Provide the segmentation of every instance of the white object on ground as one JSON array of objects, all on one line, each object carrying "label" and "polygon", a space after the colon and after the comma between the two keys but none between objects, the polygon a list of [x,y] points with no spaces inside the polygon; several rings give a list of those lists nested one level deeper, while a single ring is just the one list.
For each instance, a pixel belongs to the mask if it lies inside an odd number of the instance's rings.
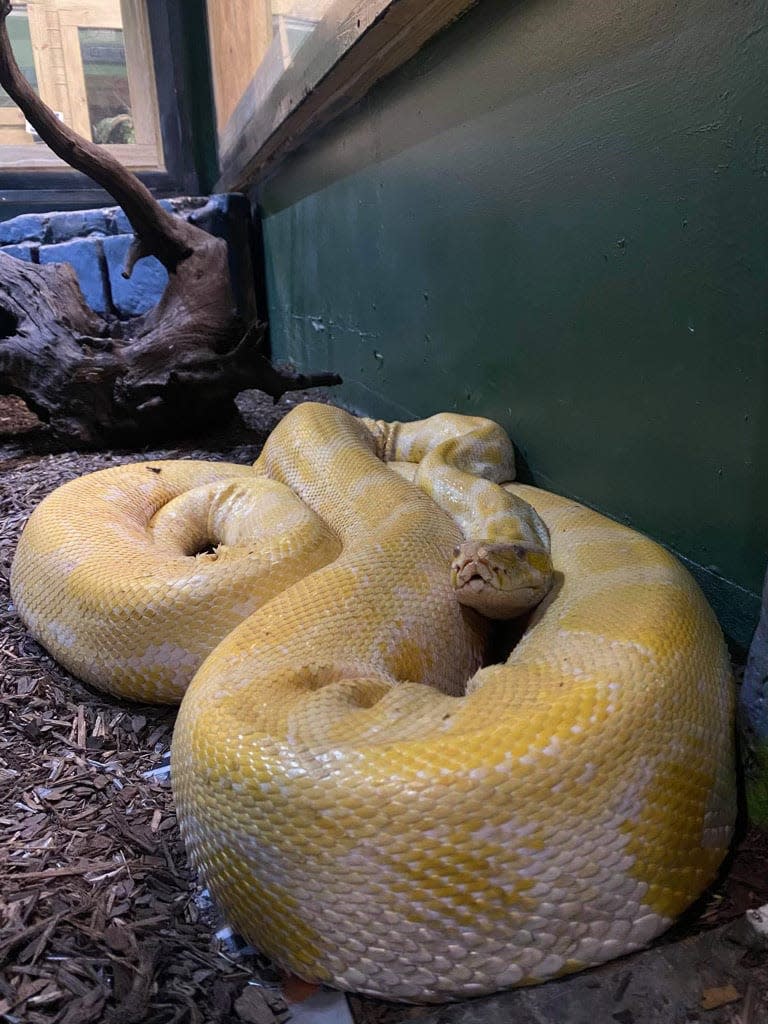
[{"label": "white object on ground", "polygon": [[346,996],[343,992],[327,989],[322,989],[300,1003],[288,1003],[290,1013],[287,1024],[354,1024]]},{"label": "white object on ground", "polygon": [[764,942],[768,942],[768,903],[760,907],[746,911],[746,919],[750,927],[759,938]]}]

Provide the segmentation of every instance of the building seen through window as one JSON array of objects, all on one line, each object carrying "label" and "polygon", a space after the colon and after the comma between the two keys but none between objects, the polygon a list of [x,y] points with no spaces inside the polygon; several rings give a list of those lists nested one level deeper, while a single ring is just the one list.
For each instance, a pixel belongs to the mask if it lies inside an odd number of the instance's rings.
[{"label": "building seen through window", "polygon": [[[86,5],[76,0],[29,0],[14,4],[6,22],[15,58],[26,78],[61,120],[95,143],[117,148],[114,153],[131,168],[162,169],[162,153],[145,0],[92,0]],[[42,142],[6,93],[0,90],[0,169],[53,168],[64,166]]]},{"label": "building seen through window", "polygon": [[[37,79],[33,55],[27,4],[15,4],[7,18],[7,26],[12,48],[17,62],[27,81],[36,89],[37,85]],[[0,87],[0,108],[8,108],[14,106],[13,102],[5,90]]]},{"label": "building seen through window", "polygon": [[99,143],[127,143],[135,141],[124,41],[122,29],[79,28],[78,31],[92,141]]}]

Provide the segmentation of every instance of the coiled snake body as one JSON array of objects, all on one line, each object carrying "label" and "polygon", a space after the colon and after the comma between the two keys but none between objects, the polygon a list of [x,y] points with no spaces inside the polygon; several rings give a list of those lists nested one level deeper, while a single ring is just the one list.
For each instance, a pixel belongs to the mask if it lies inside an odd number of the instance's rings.
[{"label": "coiled snake body", "polygon": [[[545,980],[640,948],[661,932],[711,881],[728,845],[735,811],[729,662],[718,626],[696,585],[675,559],[651,541],[567,499],[523,485],[497,486],[512,475],[511,448],[503,432],[487,420],[444,415],[404,426],[362,421],[330,406],[298,405],[272,433],[255,467],[176,461],[128,465],[83,477],[52,493],[31,516],[11,570],[14,602],[30,630],[65,667],[96,686],[145,701],[183,699],[174,735],[171,767],[180,823],[190,856],[236,928],[281,964],[305,978],[401,1000],[437,1001]],[[472,608],[475,590],[508,590],[515,571],[528,605],[551,583],[547,536],[550,532],[554,583],[504,663],[483,666],[489,622]]]}]

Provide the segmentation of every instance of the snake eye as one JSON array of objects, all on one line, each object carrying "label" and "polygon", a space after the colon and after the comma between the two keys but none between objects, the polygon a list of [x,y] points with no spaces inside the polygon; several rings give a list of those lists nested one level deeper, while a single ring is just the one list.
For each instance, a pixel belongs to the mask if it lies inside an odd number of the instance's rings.
[{"label": "snake eye", "polygon": [[460,552],[460,548],[458,545],[454,547],[453,552],[453,556],[457,558]]}]

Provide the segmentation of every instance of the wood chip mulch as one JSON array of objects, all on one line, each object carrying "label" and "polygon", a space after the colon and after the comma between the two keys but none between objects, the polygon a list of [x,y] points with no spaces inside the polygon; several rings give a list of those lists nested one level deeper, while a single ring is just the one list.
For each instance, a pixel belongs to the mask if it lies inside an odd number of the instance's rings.
[{"label": "wood chip mulch", "polygon": [[17,538],[30,512],[50,490],[83,473],[137,459],[189,457],[253,461],[268,430],[300,396],[284,399],[278,407],[257,401],[255,435],[236,430],[235,443],[213,451],[178,450],[131,453],[29,453],[19,435],[27,426],[39,444],[39,431],[24,408],[13,402],[0,403],[0,431],[15,431],[14,438],[0,439],[0,1019],[11,1024],[178,1024],[217,1024],[229,1021],[281,1022],[288,1016],[276,973],[257,955],[237,950],[237,940],[212,938],[220,924],[192,877],[177,828],[167,773],[149,774],[166,764],[176,709],[130,704],[93,691],[61,669],[28,635],[9,603],[8,576]]},{"label": "wood chip mulch", "polygon": [[[16,540],[29,513],[50,490],[83,473],[137,459],[193,457],[252,462],[268,432],[294,402],[320,395],[292,395],[275,407],[261,396],[252,398],[241,411],[253,434],[239,429],[210,445],[215,450],[180,449],[134,453],[33,453],[20,435],[25,428],[39,450],[41,433],[19,406],[0,402],[0,1019],[11,1024],[224,1024],[229,1021],[286,1022],[287,1010],[275,971],[258,955],[215,933],[221,926],[189,870],[176,824],[167,772],[159,771],[166,763],[176,710],[126,703],[91,690],[64,671],[29,637],[10,605],[8,577]],[[753,830],[742,834],[725,876],[683,927],[696,930],[728,921],[768,901],[768,836]],[[418,1011],[351,999],[357,1021],[411,1019]]]}]

